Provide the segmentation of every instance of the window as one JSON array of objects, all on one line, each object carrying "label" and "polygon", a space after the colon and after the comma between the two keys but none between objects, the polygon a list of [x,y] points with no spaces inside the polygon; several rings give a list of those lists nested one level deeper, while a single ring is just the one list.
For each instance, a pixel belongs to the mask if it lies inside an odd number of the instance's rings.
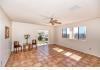
[{"label": "window", "polygon": [[86,27],[84,26],[80,26],[78,27],[66,28],[62,29],[62,36],[63,38],[74,39],[83,39],[81,40],[86,39]]},{"label": "window", "polygon": [[78,39],[86,39],[86,27],[82,26],[78,27]]},{"label": "window", "polygon": [[69,28],[69,32],[70,36],[69,34],[69,39],[74,39],[73,32],[74,34],[73,29],[74,28]]},{"label": "window", "polygon": [[74,28],[67,28],[67,38],[70,39],[74,39],[73,32],[74,34],[73,29]]},{"label": "window", "polygon": [[67,28],[67,38],[70,38],[70,28]]},{"label": "window", "polygon": [[67,38],[67,28],[63,28],[62,31],[62,38]]},{"label": "window", "polygon": [[74,39],[78,39],[78,27],[74,27],[74,32],[73,30],[74,34]]}]

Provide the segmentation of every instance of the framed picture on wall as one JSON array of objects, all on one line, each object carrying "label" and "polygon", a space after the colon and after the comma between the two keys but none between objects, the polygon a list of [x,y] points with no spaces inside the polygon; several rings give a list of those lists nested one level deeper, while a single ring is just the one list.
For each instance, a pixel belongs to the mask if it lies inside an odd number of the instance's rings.
[{"label": "framed picture on wall", "polygon": [[5,39],[9,38],[9,27],[7,26],[5,26]]},{"label": "framed picture on wall", "polygon": [[67,28],[63,28],[62,31],[62,38],[67,38]]}]

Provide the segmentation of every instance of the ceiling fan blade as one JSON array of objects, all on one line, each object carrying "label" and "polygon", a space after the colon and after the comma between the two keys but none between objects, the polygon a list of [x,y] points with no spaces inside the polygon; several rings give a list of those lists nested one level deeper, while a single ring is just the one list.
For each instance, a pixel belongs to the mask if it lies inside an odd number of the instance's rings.
[{"label": "ceiling fan blade", "polygon": [[59,21],[55,19],[54,22],[57,23]]},{"label": "ceiling fan blade", "polygon": [[56,22],[56,24],[61,24],[61,22]]}]

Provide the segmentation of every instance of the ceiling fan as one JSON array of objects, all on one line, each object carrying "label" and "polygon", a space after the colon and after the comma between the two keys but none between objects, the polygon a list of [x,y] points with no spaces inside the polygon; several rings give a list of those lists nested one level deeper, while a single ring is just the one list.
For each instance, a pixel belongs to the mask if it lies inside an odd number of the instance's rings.
[{"label": "ceiling fan", "polygon": [[49,19],[49,23],[51,23],[51,25],[60,24],[62,23],[60,22],[56,19],[52,17],[43,16],[41,17],[46,17],[44,18]]},{"label": "ceiling fan", "polygon": [[57,24],[61,24],[62,23],[57,20],[58,19],[51,18],[50,19],[49,23],[51,23],[53,25]]}]

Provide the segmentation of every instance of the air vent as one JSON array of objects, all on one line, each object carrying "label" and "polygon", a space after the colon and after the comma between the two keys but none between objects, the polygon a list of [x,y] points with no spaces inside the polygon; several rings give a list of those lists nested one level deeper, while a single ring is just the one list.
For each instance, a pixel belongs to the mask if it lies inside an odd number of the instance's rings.
[{"label": "air vent", "polygon": [[81,8],[79,7],[81,6],[76,5],[72,6],[71,8],[68,8],[72,11],[75,11]]}]

